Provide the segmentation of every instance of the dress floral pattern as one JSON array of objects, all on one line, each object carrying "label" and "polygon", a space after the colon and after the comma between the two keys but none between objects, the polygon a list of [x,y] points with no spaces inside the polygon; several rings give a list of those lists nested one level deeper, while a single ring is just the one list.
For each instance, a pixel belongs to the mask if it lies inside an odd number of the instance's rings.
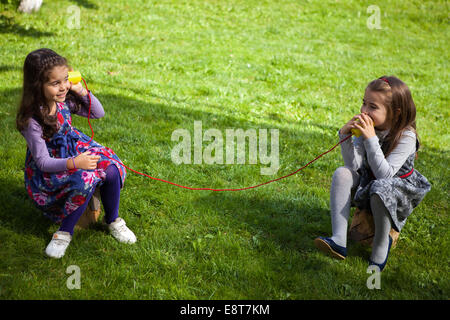
[{"label": "dress floral pattern", "polygon": [[66,103],[57,103],[57,115],[59,130],[52,138],[45,141],[50,156],[56,158],[66,158],[75,156],[86,151],[96,152],[101,157],[97,164],[97,169],[92,170],[74,169],[53,173],[43,172],[38,168],[29,149],[27,148],[24,173],[25,183],[25,187],[29,196],[37,207],[43,211],[45,215],[53,221],[59,223],[67,216],[83,205],[86,199],[96,186],[101,186],[106,176],[105,172],[108,166],[112,164],[118,167],[121,179],[121,186],[122,188],[126,177],[126,169],[119,163],[106,157],[106,155],[116,160],[120,160],[114,151],[97,143],[71,125],[72,121],[70,110]]}]

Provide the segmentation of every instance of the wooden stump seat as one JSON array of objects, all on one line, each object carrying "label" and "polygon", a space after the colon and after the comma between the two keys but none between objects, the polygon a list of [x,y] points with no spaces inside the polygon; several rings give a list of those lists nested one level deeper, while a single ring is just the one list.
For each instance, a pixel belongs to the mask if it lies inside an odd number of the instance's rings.
[{"label": "wooden stump seat", "polygon": [[98,187],[92,196],[86,209],[80,218],[76,225],[76,228],[82,229],[86,229],[92,224],[96,223],[100,215],[101,211],[100,195],[100,191]]},{"label": "wooden stump seat", "polygon": [[[363,209],[363,210],[356,208],[349,231],[349,238],[352,240],[368,246],[372,246],[375,230],[374,221],[372,213],[368,210]],[[390,235],[393,239],[392,248],[394,248],[398,242],[399,234],[395,229],[391,228]]]}]

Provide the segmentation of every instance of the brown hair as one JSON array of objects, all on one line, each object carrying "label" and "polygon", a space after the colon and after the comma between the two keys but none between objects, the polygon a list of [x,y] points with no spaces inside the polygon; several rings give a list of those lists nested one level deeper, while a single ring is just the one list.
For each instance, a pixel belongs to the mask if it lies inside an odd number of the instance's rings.
[{"label": "brown hair", "polygon": [[[25,60],[23,70],[23,87],[21,100],[16,117],[16,127],[20,132],[28,127],[28,122],[30,118],[34,118],[43,129],[43,139],[50,139],[58,130],[56,115],[49,115],[51,110],[46,101],[43,88],[44,84],[48,81],[48,77],[53,68],[57,66],[65,66],[69,67],[66,59],[50,49],[44,48],[33,51],[28,54]],[[76,102],[79,109],[80,99],[69,91],[66,98]]]},{"label": "brown hair", "polygon": [[[384,93],[384,104],[387,110],[387,119],[390,130],[386,137],[382,146],[382,150],[385,156],[388,156],[397,145],[404,131],[409,130],[413,131],[416,135],[418,142],[418,138],[415,121],[416,115],[416,108],[410,91],[407,85],[395,76],[383,76],[369,83],[367,89],[374,91]],[[417,143],[416,152],[419,146]]]}]

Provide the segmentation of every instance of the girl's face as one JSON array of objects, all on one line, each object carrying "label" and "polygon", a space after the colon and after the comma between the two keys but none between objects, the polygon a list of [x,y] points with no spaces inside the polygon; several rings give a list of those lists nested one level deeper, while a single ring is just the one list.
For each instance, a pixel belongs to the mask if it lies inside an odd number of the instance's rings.
[{"label": "girl's face", "polygon": [[363,101],[361,108],[361,113],[365,113],[371,117],[374,123],[374,127],[379,130],[385,130],[389,128],[387,116],[387,110],[384,103],[384,95],[380,92],[373,91],[369,89],[366,89]]},{"label": "girl's face", "polygon": [[48,77],[48,81],[43,86],[44,91],[44,95],[46,99],[49,106],[52,106],[56,102],[64,102],[66,95],[70,88],[70,83],[68,80],[68,68],[65,66],[55,66],[49,73]]}]

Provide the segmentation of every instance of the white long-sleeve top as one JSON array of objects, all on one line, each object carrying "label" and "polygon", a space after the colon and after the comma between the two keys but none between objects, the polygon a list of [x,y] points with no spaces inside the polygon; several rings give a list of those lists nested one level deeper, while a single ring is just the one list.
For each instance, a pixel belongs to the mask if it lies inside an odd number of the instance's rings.
[{"label": "white long-sleeve top", "polygon": [[[375,130],[376,136],[366,139],[362,136],[358,137],[352,137],[341,144],[341,152],[345,166],[357,171],[363,164],[364,155],[366,154],[368,163],[376,179],[384,179],[393,177],[402,166],[410,155],[416,152],[416,134],[409,130],[404,131],[400,139],[398,144],[386,158],[383,153],[379,142],[388,134],[389,130],[381,131]],[[349,135],[343,135],[338,132],[340,141]]]}]

